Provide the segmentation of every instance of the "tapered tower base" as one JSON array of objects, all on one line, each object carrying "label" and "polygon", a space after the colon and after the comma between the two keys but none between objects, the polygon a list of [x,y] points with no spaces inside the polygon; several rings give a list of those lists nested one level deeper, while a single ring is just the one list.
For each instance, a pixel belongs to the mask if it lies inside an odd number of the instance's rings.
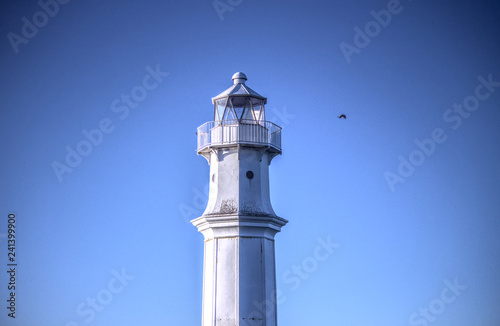
[{"label": "tapered tower base", "polygon": [[201,217],[191,222],[205,235],[203,289],[203,326],[277,326],[276,303],[276,291],[274,235],[287,221],[278,217],[270,218],[264,218],[233,216],[224,217]]}]

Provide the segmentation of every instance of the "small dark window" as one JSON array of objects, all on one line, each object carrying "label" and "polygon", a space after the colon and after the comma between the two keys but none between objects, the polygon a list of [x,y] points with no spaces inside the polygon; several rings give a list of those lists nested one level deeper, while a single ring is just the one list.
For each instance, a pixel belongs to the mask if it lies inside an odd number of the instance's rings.
[{"label": "small dark window", "polygon": [[212,174],[212,182],[215,182],[215,174],[216,173]]},{"label": "small dark window", "polygon": [[251,171],[247,171],[246,174],[247,178],[252,179],[254,177],[254,173]]}]

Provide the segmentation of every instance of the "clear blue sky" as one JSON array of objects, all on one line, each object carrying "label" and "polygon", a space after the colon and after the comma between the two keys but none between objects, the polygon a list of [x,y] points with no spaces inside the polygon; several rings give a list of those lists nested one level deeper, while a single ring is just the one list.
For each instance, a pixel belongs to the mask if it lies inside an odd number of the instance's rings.
[{"label": "clear blue sky", "polygon": [[[36,1],[3,1],[0,7],[1,54],[0,177],[0,324],[26,326],[201,325],[203,237],[188,221],[202,214],[209,175],[208,163],[196,154],[196,128],[213,117],[211,98],[230,86],[232,73],[243,71],[248,77],[247,85],[268,98],[267,117],[283,127],[283,154],[270,165],[272,203],[277,214],[291,221],[276,238],[279,325],[297,326],[499,325],[500,189],[500,7],[493,1],[235,1],[220,0],[218,13],[211,1],[70,1],[57,7],[47,0],[48,15]],[[7,213],[17,214],[17,319],[7,318]],[[321,240],[339,244],[324,256],[314,256]],[[79,150],[87,156],[68,155],[68,151]],[[336,118],[345,112],[347,120]]]}]

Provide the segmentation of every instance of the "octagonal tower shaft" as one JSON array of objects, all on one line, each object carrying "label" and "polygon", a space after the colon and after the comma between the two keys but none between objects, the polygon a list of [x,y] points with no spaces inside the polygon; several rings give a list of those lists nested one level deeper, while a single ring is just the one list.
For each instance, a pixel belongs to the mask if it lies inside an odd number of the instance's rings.
[{"label": "octagonal tower shaft", "polygon": [[[202,216],[192,221],[205,238],[204,258],[202,326],[236,326],[250,325],[273,326],[277,325],[276,303],[276,283],[274,237],[288,221],[275,215],[271,205],[269,190],[269,165],[273,157],[281,153],[280,132],[282,128],[271,130],[263,119],[265,98],[252,91],[247,102],[244,95],[234,102],[230,91],[226,91],[225,107],[221,109],[218,102],[214,100],[215,110],[224,111],[221,115],[215,114],[214,124],[203,134],[198,131],[198,153],[206,158],[210,165],[210,192],[207,207]],[[228,108],[236,114],[234,103],[243,103],[239,119],[224,119]],[[252,102],[259,106],[259,116],[252,110],[246,117],[253,116],[252,122],[241,118],[247,108],[253,109]],[[236,85],[245,82],[246,76],[240,72],[233,76]],[[226,136],[225,141],[220,139],[221,134]],[[200,137],[204,137],[202,141],[200,146]],[[220,94],[216,99],[222,99]]]}]

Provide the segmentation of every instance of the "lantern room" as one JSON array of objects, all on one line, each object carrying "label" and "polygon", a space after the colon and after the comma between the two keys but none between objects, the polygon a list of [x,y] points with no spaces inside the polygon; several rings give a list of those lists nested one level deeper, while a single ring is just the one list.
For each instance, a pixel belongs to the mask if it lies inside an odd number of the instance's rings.
[{"label": "lantern room", "polygon": [[213,121],[209,121],[198,128],[198,154],[203,155],[208,155],[212,149],[223,147],[242,146],[263,147],[275,155],[281,154],[281,127],[269,121],[266,121],[265,110],[265,106],[267,99],[253,90],[244,83],[247,79],[245,74],[241,72],[237,72],[232,77],[233,85],[212,99],[214,107],[214,116]]},{"label": "lantern room", "polygon": [[265,121],[265,113],[264,106],[267,102],[266,98],[260,95],[245,84],[247,78],[245,74],[241,72],[233,74],[232,79],[234,84],[228,89],[212,99],[214,106],[214,123],[219,124],[248,123],[257,123]]}]

